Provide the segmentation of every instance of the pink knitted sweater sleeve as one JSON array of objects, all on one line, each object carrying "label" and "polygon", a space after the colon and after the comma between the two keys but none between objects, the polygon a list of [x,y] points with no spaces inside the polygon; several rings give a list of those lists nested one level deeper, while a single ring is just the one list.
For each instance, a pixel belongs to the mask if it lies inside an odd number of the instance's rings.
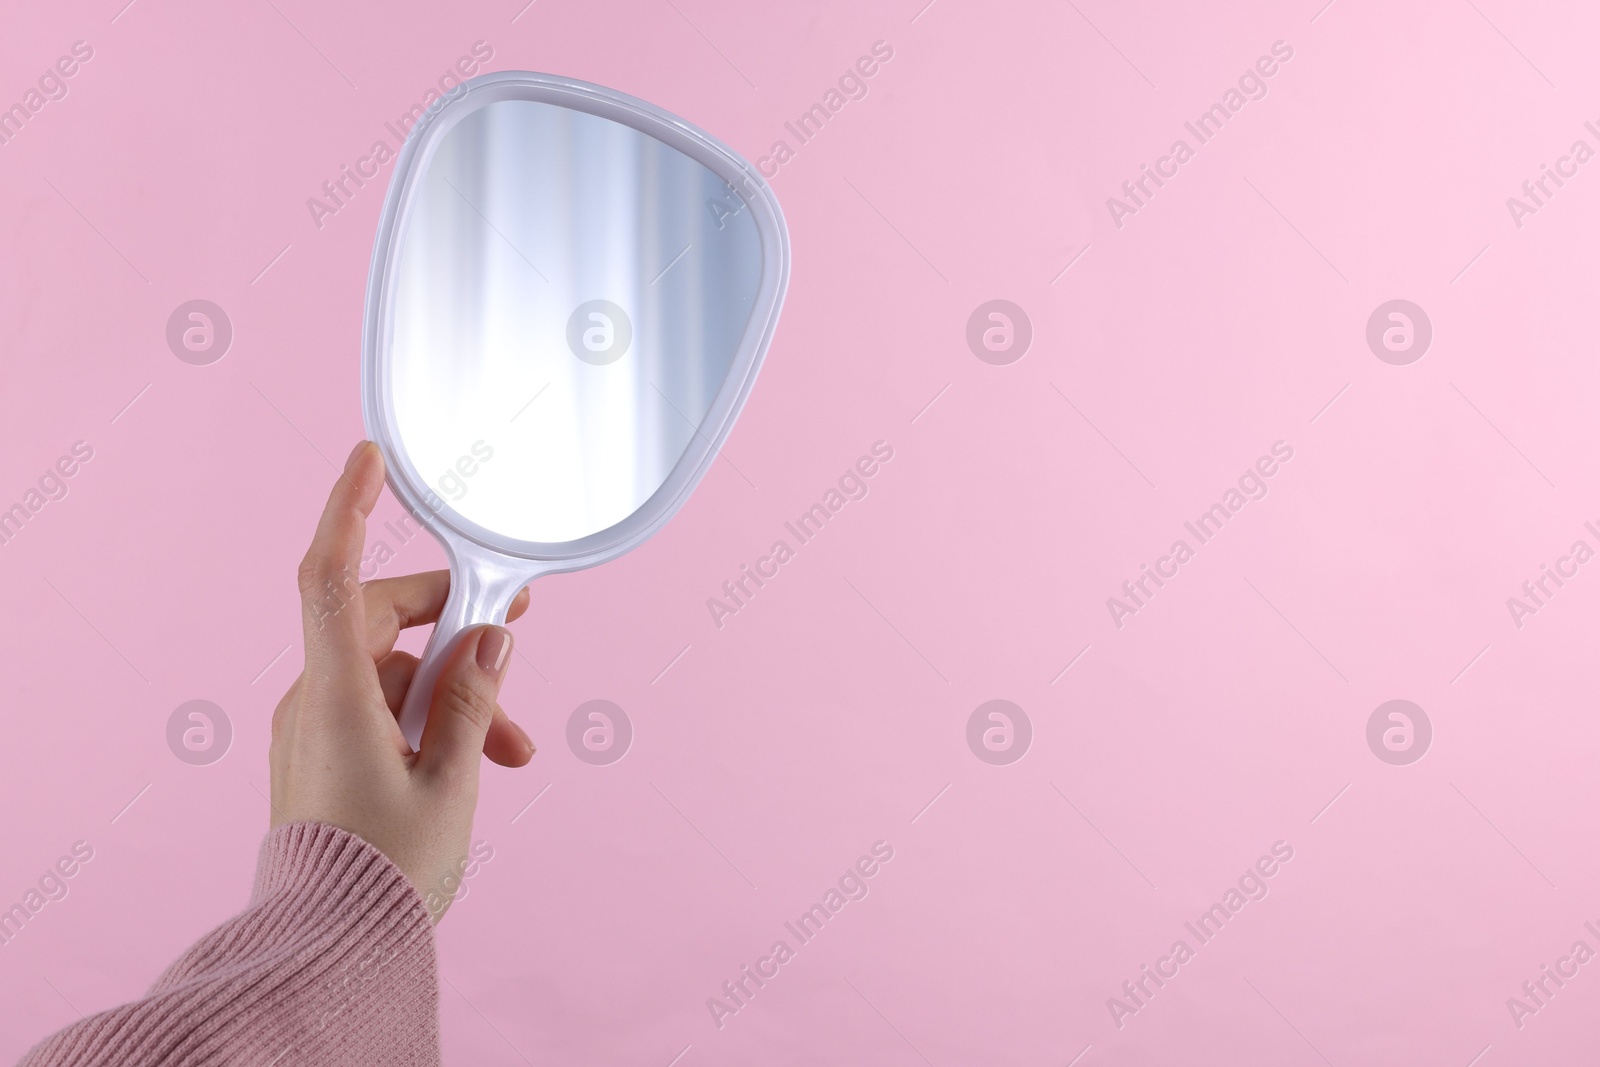
[{"label": "pink knitted sweater sleeve", "polygon": [[328,825],[304,822],[275,827],[264,839],[250,907],[203,937],[170,967],[143,999],[87,1018],[46,1039],[26,1056],[19,1067],[195,1067],[226,1064],[241,1067],[364,1067],[368,1065],[435,1067],[439,1064],[438,988],[433,927],[419,892],[379,850],[354,835]]}]

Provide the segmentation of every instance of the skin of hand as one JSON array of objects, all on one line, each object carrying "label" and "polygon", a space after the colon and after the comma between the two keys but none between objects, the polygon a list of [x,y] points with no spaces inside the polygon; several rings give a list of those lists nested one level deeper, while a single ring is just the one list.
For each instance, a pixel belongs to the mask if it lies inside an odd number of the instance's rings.
[{"label": "skin of hand", "polygon": [[[365,441],[357,445],[334,487],[298,574],[304,629],[305,667],[274,711],[270,752],[272,826],[305,819],[328,823],[359,836],[385,853],[421,892],[436,923],[452,898],[468,853],[482,755],[509,768],[528,764],[535,747],[497,704],[512,645],[509,630],[487,625],[464,632],[439,676],[418,753],[411,752],[396,719],[419,660],[393,648],[402,628],[436,622],[449,591],[449,572],[443,570],[361,583],[357,580],[368,518],[384,485],[384,463],[377,446]],[[522,589],[508,613],[508,622],[527,609],[528,591]]]}]

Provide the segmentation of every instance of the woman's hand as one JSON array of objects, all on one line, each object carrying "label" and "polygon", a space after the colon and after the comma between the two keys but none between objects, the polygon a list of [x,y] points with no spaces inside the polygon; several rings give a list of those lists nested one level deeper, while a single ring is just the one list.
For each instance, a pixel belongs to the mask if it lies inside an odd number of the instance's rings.
[{"label": "woman's hand", "polygon": [[[437,621],[449,590],[449,573],[438,571],[360,583],[358,576],[367,520],[384,485],[383,459],[375,445],[363,441],[352,453],[333,490],[299,574],[305,641],[305,667],[274,712],[270,753],[272,825],[303,820],[326,822],[359,836],[386,853],[427,900],[450,900],[467,856],[479,782],[480,753],[505,766],[524,766],[535,752],[526,734],[507,717],[496,701],[511,651],[511,632],[491,625],[466,632],[438,678],[418,754],[411,751],[398,728],[397,716],[419,660],[394,648],[400,629]],[[512,604],[507,620],[520,616],[529,602],[525,588]]]}]

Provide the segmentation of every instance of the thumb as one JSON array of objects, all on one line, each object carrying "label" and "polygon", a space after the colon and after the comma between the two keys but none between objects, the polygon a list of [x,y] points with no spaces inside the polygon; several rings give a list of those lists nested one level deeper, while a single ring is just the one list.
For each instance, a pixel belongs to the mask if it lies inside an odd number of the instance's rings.
[{"label": "thumb", "polygon": [[469,775],[475,783],[487,733],[496,713],[498,694],[512,646],[511,632],[499,626],[484,626],[465,632],[449,655],[436,681],[421,741],[419,761],[429,773]]}]

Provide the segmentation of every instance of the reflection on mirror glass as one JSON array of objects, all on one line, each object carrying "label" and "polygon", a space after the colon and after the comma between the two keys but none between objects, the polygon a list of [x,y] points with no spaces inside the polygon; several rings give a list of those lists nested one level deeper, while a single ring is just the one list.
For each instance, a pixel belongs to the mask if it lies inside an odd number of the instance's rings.
[{"label": "reflection on mirror glass", "polygon": [[386,356],[389,396],[401,446],[411,464],[449,509],[502,537],[542,543],[565,542],[596,533],[626,519],[660,487],[695,436],[725,377],[753,309],[761,279],[761,241],[749,208],[713,172],[679,151],[624,124],[545,103],[502,99],[473,110],[446,132],[416,178],[413,203],[399,239]]}]

